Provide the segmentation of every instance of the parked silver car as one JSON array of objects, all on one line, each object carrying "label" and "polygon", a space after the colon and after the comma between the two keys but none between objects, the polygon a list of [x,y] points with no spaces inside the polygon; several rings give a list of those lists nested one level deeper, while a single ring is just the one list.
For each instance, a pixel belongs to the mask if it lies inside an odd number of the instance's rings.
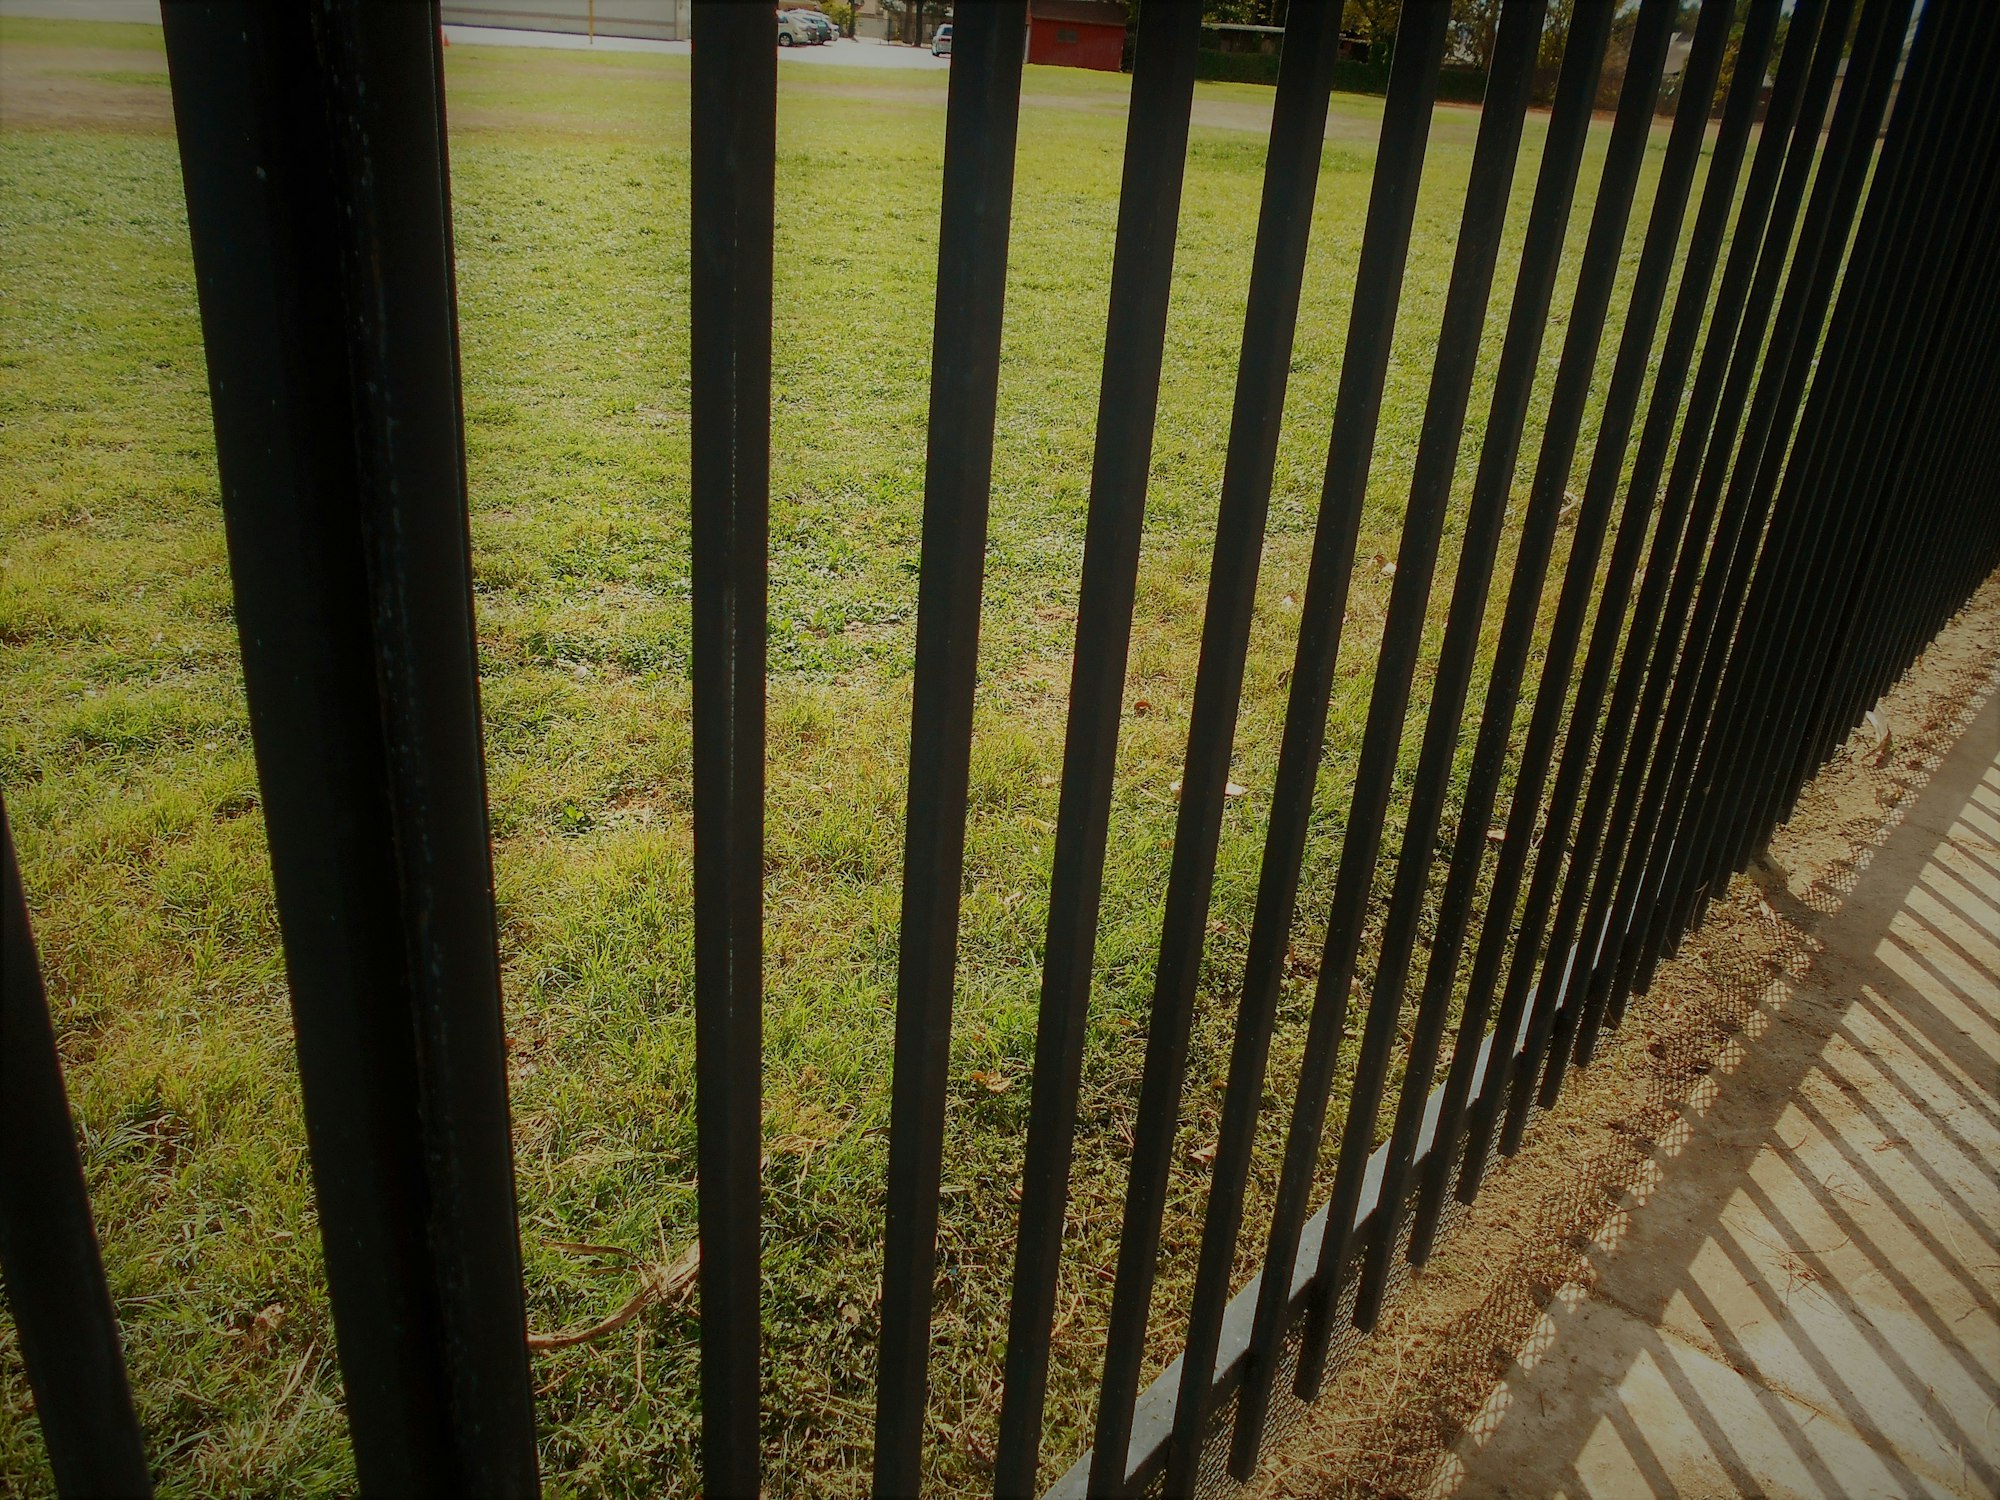
[{"label": "parked silver car", "polygon": [[832,40],[833,30],[831,24],[824,15],[816,11],[805,9],[794,9],[784,13],[799,27],[801,40],[808,45],[820,45]]},{"label": "parked silver car", "polygon": [[934,56],[946,56],[952,52],[952,26],[948,23],[939,26],[934,36],[931,49]]}]

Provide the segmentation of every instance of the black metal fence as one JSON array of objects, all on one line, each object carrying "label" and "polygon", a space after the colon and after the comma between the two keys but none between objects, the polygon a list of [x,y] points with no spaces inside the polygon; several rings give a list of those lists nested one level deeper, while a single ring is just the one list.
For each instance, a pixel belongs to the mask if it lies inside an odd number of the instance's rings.
[{"label": "black metal fence", "polygon": [[[1546,13],[1544,0],[1504,0],[1262,1272],[1230,1284],[1363,498],[1447,27],[1443,0],[1403,7],[1355,289],[1184,1354],[1142,1391],[1144,1349],[1341,8],[1296,0],[1276,95],[1092,1453],[1056,1482],[1061,1493],[1178,1495],[1251,1473],[1278,1402],[1310,1396],[1385,1295],[1788,811],[1801,786],[2000,559],[2000,9],[1980,0],[1709,0],[1701,9],[1622,317],[1610,319],[1677,0],[1642,0],[1567,318],[1551,317],[1612,4],[1578,5],[1567,33],[1447,616],[1435,660],[1423,633]],[[367,1493],[529,1494],[538,1489],[534,1404],[526,1351],[476,670],[439,33],[435,6],[169,0],[166,31],[208,361],[241,646],[297,1033],[309,1142],[358,1479]],[[692,162],[695,909],[704,1465],[709,1491],[754,1496],[760,1485],[760,951],[776,72],[768,10],[696,4]],[[905,858],[873,1488],[914,1494],[921,1472],[961,872],[1025,4],[961,4],[949,94]],[[1198,34],[1198,6],[1147,0],[1139,24],[1057,831],[994,1492],[1032,1495],[1052,1475],[1041,1446],[1049,1348]],[[123,1373],[11,844],[6,859],[0,1254],[59,1487],[67,1494],[144,1494],[148,1466]],[[1562,330],[1467,778],[1454,769],[1545,338]],[[1336,1065],[1358,1031],[1330,1201],[1311,1213]],[[1398,779],[1398,749],[1419,669],[1434,674],[1414,778]],[[1384,829],[1400,813],[1394,877],[1370,929]],[[1584,432],[1608,322],[1619,328],[1593,431]],[[1574,526],[1551,618],[1543,596],[1560,525]],[[1350,1026],[1366,941],[1376,973]]]}]

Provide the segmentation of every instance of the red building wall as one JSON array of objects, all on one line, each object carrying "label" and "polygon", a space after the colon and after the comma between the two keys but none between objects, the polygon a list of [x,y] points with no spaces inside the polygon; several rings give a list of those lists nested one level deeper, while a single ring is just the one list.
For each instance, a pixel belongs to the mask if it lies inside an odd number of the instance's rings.
[{"label": "red building wall", "polygon": [[1031,16],[1027,59],[1028,63],[1076,67],[1115,72],[1121,70],[1125,36],[1125,27],[1077,21],[1062,21],[1040,16]]}]

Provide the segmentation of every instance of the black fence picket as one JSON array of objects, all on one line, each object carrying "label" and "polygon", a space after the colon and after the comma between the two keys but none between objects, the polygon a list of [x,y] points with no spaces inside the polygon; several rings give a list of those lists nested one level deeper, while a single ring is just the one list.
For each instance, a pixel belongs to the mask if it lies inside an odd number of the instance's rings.
[{"label": "black fence picket", "polygon": [[692,87],[691,423],[695,949],[703,1472],[717,1494],[756,1494],[760,1490],[762,925],[766,625],[777,73],[768,17],[755,7],[704,6],[695,17]]},{"label": "black fence picket", "polygon": [[995,1492],[1002,1497],[1034,1494],[1042,1436],[1048,1359],[1064,1224],[1125,679],[1200,30],[1199,0],[1157,0],[1140,18],[1104,361],[1054,862],[1032,1101],[1009,1328]]},{"label": "black fence picket", "polygon": [[875,1432],[874,1493],[883,1500],[919,1491],[940,1183],[979,632],[1026,0],[998,0],[971,8],[955,24],[946,134],[912,724]]},{"label": "black fence picket", "polygon": [[165,31],[202,318],[238,630],[298,1046],[307,1133],[358,1475],[364,1490],[530,1495],[539,1490],[514,1189],[474,627],[440,33],[427,7],[346,3],[304,7],[193,0],[165,6]]},{"label": "black fence picket", "polygon": [[[1051,1484],[1044,1459],[1050,1359],[1156,408],[1196,79],[1200,5],[1152,0],[1142,9],[1108,314],[993,1485],[996,1496],[1168,1494],[1249,1478],[1283,1404],[1306,1400],[1656,968],[1791,813],[1801,788],[2000,562],[2000,9],[1966,0],[1705,0],[1649,195],[1641,196],[1677,0],[1642,0],[1588,217],[1552,386],[1538,414],[1536,382],[1616,6],[1583,3],[1569,19],[1435,661],[1423,659],[1457,465],[1549,9],[1544,0],[1503,0],[1329,913],[1299,911],[1331,694],[1448,26],[1442,0],[1408,0],[1399,19],[1182,1354],[1142,1390],[1204,942],[1338,46],[1339,3],[1294,0],[1279,68],[1092,1447]],[[321,1234],[360,1488],[367,1492],[531,1494],[540,1486],[525,1337],[472,601],[439,13],[435,5],[167,0],[165,32],[207,356],[230,570],[292,1004]],[[694,931],[705,1488],[717,1497],[760,1493],[767,1407],[760,1267],[766,597],[778,73],[767,9],[696,0],[691,154]],[[874,1493],[920,1493],[926,1472],[932,1297],[1026,0],[961,4],[945,145],[875,1403]],[[64,1494],[146,1495],[151,1484],[61,1077],[28,904],[0,808],[5,958],[0,1260],[57,1487]],[[1260,1271],[1235,1286],[1280,995],[1302,921],[1323,949]],[[1490,592],[1504,604],[1462,786],[1454,791]],[[1326,1116],[1352,1063],[1328,1194],[1320,1199]],[[1400,771],[1419,673],[1431,673],[1414,775]],[[1511,504],[1525,432],[1540,430],[1524,504]],[[1541,622],[1560,530],[1572,528],[1554,608]]]},{"label": "black fence picket", "polygon": [[139,1425],[135,1419],[114,1307],[106,1284],[5,805],[0,803],[0,1047],[0,1265],[56,1484],[65,1495],[146,1496],[152,1489]]}]

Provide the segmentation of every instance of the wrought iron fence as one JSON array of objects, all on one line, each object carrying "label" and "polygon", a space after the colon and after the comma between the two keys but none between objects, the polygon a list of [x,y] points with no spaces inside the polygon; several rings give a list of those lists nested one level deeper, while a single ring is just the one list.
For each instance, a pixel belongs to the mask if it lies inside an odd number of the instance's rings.
[{"label": "wrought iron fence", "polygon": [[[1700,10],[1622,315],[1612,318],[1676,0],[1641,0],[1567,317],[1553,316],[1558,271],[1616,6],[1578,4],[1567,38],[1434,659],[1422,643],[1546,20],[1545,0],[1504,0],[1261,1273],[1231,1285],[1363,501],[1444,46],[1443,0],[1409,0],[1401,14],[1352,306],[1183,1354],[1143,1392],[1145,1340],[1323,137],[1341,6],[1295,0],[1274,103],[1092,1451],[1054,1492],[1171,1495],[1252,1471],[1279,1406],[1306,1398],[1876,698],[2000,561],[2000,10],[1974,0],[1707,0]],[[436,6],[169,0],[165,19],[242,651],[358,1482],[365,1492],[531,1494],[539,1487],[525,1340],[469,564],[452,241]],[[760,1490],[761,884],[776,108],[767,8],[696,3],[692,191],[695,903],[703,1469],[716,1495]],[[949,87],[912,726],[872,1485],[914,1494],[923,1472],[927,1372],[984,558],[1025,4],[961,4]],[[1042,1446],[1046,1381],[1157,394],[1198,49],[1199,5],[1147,0],[1139,25],[1088,515],[993,1490],[1033,1495],[1052,1475]],[[57,1486],[67,1494],[144,1494],[149,1470],[120,1358],[11,843],[6,850],[0,1253]],[[1519,533],[1464,785],[1453,785],[1504,528]],[[1337,1063],[1358,1035],[1329,1201],[1311,1212]],[[1432,674],[1415,775],[1398,779],[1399,746],[1419,670]],[[1379,928],[1369,929],[1386,825],[1401,822]],[[1559,526],[1574,526],[1552,616],[1542,619]],[[1512,499],[1531,415],[1539,444],[1524,507]],[[1561,331],[1546,405],[1535,390],[1552,330]],[[1608,322],[1618,329],[1607,382],[1594,382]]]}]

